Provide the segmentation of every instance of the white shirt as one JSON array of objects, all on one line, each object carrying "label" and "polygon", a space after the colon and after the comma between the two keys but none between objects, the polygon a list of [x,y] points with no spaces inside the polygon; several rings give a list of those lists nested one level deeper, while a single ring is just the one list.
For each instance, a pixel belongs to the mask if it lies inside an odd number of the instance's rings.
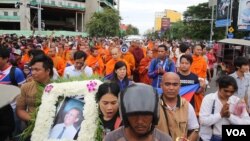
[{"label": "white shirt", "polygon": [[[228,103],[230,103],[229,109],[231,113],[230,117],[228,118],[222,118],[220,114],[220,112],[223,106],[221,102],[218,97],[218,92],[217,92],[206,95],[203,99],[199,115],[200,123],[200,136],[203,140],[204,141],[210,141],[212,134],[221,136],[222,134],[222,125],[237,125],[250,124],[250,118],[246,110],[247,109],[245,109],[240,117],[232,114],[234,106],[238,103],[240,99],[234,95],[229,98]],[[213,101],[215,100],[215,103],[214,114],[212,114]],[[211,125],[213,125],[213,132],[211,126]]]},{"label": "white shirt", "polygon": [[93,73],[93,71],[91,67],[86,66],[83,70],[79,70],[75,69],[75,66],[73,65],[66,67],[64,71],[64,78],[77,77],[83,74],[87,76],[87,77],[91,77]]},{"label": "white shirt", "polygon": [[50,134],[49,138],[52,139],[57,139],[60,134],[65,126],[65,129],[61,137],[61,139],[70,139],[70,140],[74,139],[75,134],[76,136],[77,131],[73,125],[67,127],[63,124],[65,123],[60,123],[62,124],[56,124],[52,129],[50,133]]}]

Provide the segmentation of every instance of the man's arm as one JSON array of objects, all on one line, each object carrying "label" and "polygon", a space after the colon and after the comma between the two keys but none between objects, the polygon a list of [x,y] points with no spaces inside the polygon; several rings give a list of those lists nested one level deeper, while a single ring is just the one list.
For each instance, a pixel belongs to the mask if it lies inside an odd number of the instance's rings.
[{"label": "man's arm", "polygon": [[189,141],[197,141],[199,136],[198,134],[199,130],[200,129],[194,129],[189,131],[188,132],[188,137]]},{"label": "man's arm", "polygon": [[199,136],[198,135],[199,124],[197,118],[195,114],[195,112],[191,104],[189,102],[188,113],[188,135],[187,135],[189,140],[192,141],[197,141]]},{"label": "man's arm", "polygon": [[27,111],[26,110],[26,106],[27,108],[26,103],[26,99],[24,89],[26,88],[22,87],[21,88],[21,95],[17,98],[16,113],[19,118],[24,121],[28,121],[32,118],[31,117]]}]

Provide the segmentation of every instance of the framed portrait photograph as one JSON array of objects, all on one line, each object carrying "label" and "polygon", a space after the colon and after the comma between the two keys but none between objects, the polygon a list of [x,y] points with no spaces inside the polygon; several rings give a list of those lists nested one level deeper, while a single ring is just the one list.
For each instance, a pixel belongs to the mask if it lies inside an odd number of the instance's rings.
[{"label": "framed portrait photograph", "polygon": [[80,129],[80,127],[84,117],[83,118],[83,113],[84,101],[81,101],[77,99],[73,98],[66,97],[61,106],[56,116],[54,124],[50,132],[49,138],[52,139],[73,139],[77,138],[77,133]]},{"label": "framed portrait photograph", "polygon": [[31,141],[53,141],[57,140],[78,141],[94,141],[99,136],[96,131],[100,128],[99,125],[98,106],[95,100],[95,95],[97,91],[99,86],[99,85],[103,83],[99,80],[86,80],[82,81],[76,81],[60,83],[53,83],[46,86],[43,93],[41,105],[40,105],[35,122],[35,126],[33,131],[31,135]]}]

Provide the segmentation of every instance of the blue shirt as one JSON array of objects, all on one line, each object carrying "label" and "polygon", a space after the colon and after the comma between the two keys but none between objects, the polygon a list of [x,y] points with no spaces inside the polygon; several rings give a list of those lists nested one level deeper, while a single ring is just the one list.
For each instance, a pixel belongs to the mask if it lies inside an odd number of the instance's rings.
[{"label": "blue shirt", "polygon": [[156,58],[151,61],[150,66],[148,70],[148,76],[153,79],[152,84],[153,87],[156,88],[160,88],[160,84],[162,79],[162,75],[164,74],[160,74],[158,73],[159,67],[162,67],[165,72],[175,72],[175,64],[167,58],[166,57],[165,61],[161,61],[160,59]]},{"label": "blue shirt", "polygon": [[[0,84],[6,84],[11,85],[10,72],[10,71],[12,67],[13,66],[9,66],[8,68],[2,71],[0,69]],[[24,83],[26,81],[23,73],[20,69],[16,67],[15,71],[14,75],[15,73],[15,79],[18,85],[20,85]]]}]

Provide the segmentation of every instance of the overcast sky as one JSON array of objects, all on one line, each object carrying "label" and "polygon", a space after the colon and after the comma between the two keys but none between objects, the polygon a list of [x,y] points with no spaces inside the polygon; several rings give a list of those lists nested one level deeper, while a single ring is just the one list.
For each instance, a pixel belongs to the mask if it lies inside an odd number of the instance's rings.
[{"label": "overcast sky", "polygon": [[135,26],[139,29],[141,35],[142,34],[148,29],[152,29],[153,26],[154,28],[154,22],[155,12],[161,12],[167,9],[175,10],[182,13],[187,10],[187,7],[193,5],[198,5],[199,3],[208,2],[208,0],[120,0],[120,12],[122,19],[122,23],[127,24],[131,24]]}]

